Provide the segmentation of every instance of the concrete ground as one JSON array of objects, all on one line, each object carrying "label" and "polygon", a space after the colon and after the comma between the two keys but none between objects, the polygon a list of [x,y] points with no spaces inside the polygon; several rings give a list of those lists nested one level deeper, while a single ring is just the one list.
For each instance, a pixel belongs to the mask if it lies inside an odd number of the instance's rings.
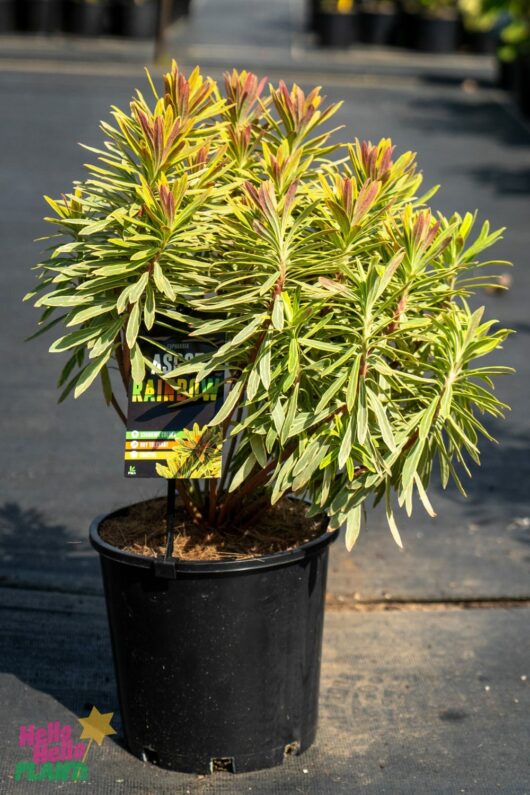
[{"label": "concrete ground", "polygon": [[[406,550],[397,550],[378,511],[374,511],[353,553],[347,554],[340,540],[332,550],[322,680],[320,733],[315,747],[276,770],[234,777],[224,773],[203,779],[160,771],[131,757],[116,736],[94,751],[85,788],[94,793],[279,793],[392,795],[530,793],[529,716],[530,639],[529,344],[527,251],[529,247],[530,132],[506,97],[492,87],[492,62],[459,56],[440,60],[401,53],[353,51],[332,56],[317,51],[304,31],[300,0],[278,1],[198,0],[192,23],[172,29],[172,48],[185,64],[203,63],[215,77],[230,66],[246,64],[272,76],[323,84],[330,99],[343,98],[343,137],[393,137],[398,149],[416,149],[426,185],[443,184],[434,204],[443,211],[470,209],[508,229],[496,255],[516,262],[511,293],[478,297],[491,314],[518,332],[508,340],[502,361],[517,367],[517,375],[500,382],[499,395],[513,407],[506,422],[494,428],[500,445],[485,447],[483,465],[469,485],[469,500],[434,490],[438,517],[432,521],[418,509],[412,520],[400,520]],[[122,430],[96,392],[57,407],[55,385],[61,358],[46,355],[49,341],[22,342],[32,332],[36,313],[19,299],[31,286],[39,248],[31,241],[44,232],[42,193],[57,195],[79,175],[86,155],[75,142],[98,143],[98,120],[106,117],[110,103],[125,106],[134,87],[143,83],[141,63],[150,59],[150,46],[100,41],[95,48],[63,40],[0,40],[1,153],[0,194],[3,302],[0,317],[0,353],[3,382],[0,422],[4,453],[0,490],[0,661],[1,793],[57,792],[61,784],[14,781],[18,728],[22,723],[73,722],[94,704],[102,711],[118,711],[97,558],[87,543],[87,526],[93,515],[161,491],[155,482],[127,482],[121,477]]]}]

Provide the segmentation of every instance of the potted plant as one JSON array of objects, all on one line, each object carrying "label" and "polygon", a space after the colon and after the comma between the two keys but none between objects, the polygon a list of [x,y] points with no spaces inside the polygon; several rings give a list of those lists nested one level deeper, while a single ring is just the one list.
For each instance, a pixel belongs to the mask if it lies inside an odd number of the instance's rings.
[{"label": "potted plant", "polygon": [[491,8],[485,0],[460,0],[459,6],[461,14],[463,44],[474,52],[482,54],[495,54],[498,43],[498,29],[500,18],[499,9]]},{"label": "potted plant", "polygon": [[454,0],[420,0],[420,12],[418,18],[416,34],[416,48],[426,52],[441,53],[452,52],[456,50],[458,42],[459,20],[458,10]]},{"label": "potted plant", "polygon": [[515,61],[515,76],[514,87],[515,95],[519,108],[526,117],[530,116],[530,36],[522,45],[519,50],[518,55]]},{"label": "potted plant", "polygon": [[152,38],[156,32],[159,6],[158,0],[111,0],[110,5],[111,32],[116,35],[134,38]]},{"label": "potted plant", "polygon": [[498,50],[499,70],[499,78],[502,87],[514,90],[517,103],[522,112],[526,115],[530,115],[530,91],[528,79],[530,75],[530,6],[526,0],[512,0],[508,6],[508,19],[500,34],[500,46]]},{"label": "potted plant", "polygon": [[503,89],[511,92],[515,90],[518,61],[522,48],[521,46],[524,40],[524,33],[521,37],[518,32],[515,37],[512,37],[512,26],[508,26],[501,31],[499,46],[497,50],[497,81],[499,86]]},{"label": "potted plant", "polygon": [[64,0],[64,9],[63,14],[64,26],[64,30],[69,33],[86,36],[98,36],[105,32],[106,28],[106,22],[107,4],[106,0]]},{"label": "potted plant", "polygon": [[61,0],[27,0],[23,2],[16,3],[17,26],[20,31],[33,33],[53,33],[60,29],[61,23]]},{"label": "potted plant", "polygon": [[357,40],[357,18],[354,0],[317,0],[318,4],[315,20],[315,28],[321,45],[325,47],[345,48]]},{"label": "potted plant", "polygon": [[[147,413],[156,408],[153,372],[173,391],[172,414],[193,402],[216,373],[228,390],[206,427],[188,427],[174,444],[154,443],[157,474],[168,480],[168,500],[148,501],[96,520],[90,537],[101,558],[125,736],[132,753],[168,768],[197,772],[220,768],[242,771],[273,765],[311,745],[316,729],[321,637],[328,548],[342,525],[349,550],[359,534],[366,499],[383,500],[390,531],[399,545],[395,500],[410,513],[415,497],[433,514],[427,491],[435,460],[444,486],[452,478],[463,491],[457,467],[469,473],[467,458],[478,462],[478,437],[491,438],[476,413],[501,417],[504,406],[491,394],[492,378],[508,369],[481,362],[508,334],[467,302],[474,289],[491,282],[481,271],[481,254],[501,236],[470,214],[434,215],[419,193],[422,179],[411,151],[396,157],[390,140],[333,145],[328,122],[340,105],[325,106],[318,87],[306,94],[296,85],[269,86],[247,71],[226,74],[224,96],[214,81],[194,70],[188,79],[174,63],[151,102],[138,92],[128,113],[113,109],[113,124],[103,123],[105,148],[91,150],[99,160],[62,200],[49,199],[55,231],[32,298],[43,311],[39,332],[62,328],[50,351],[69,353],[60,381],[61,400],[99,383],[106,402],[125,420],[119,386],[129,395],[129,412],[143,393]],[[196,356],[173,352],[189,349],[190,339],[203,347]],[[224,449],[222,472],[216,457]],[[160,361],[170,354],[164,373]]]},{"label": "potted plant", "polygon": [[366,0],[360,5],[359,16],[359,36],[361,42],[374,45],[387,45],[395,42],[397,26],[398,14],[396,4],[390,0]]}]

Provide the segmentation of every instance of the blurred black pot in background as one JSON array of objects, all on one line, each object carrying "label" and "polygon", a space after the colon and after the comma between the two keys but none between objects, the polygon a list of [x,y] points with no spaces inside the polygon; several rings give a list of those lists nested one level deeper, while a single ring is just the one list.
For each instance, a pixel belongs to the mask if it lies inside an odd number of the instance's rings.
[{"label": "blurred black pot in background", "polygon": [[417,39],[417,34],[419,19],[419,15],[417,11],[406,4],[402,3],[398,6],[396,25],[395,42],[399,47],[411,49],[415,48]]},{"label": "blurred black pot in background", "polygon": [[319,11],[315,20],[316,26],[316,30],[321,46],[333,48],[344,48],[348,47],[353,43],[358,40],[358,16],[354,13],[341,13],[337,12]]},{"label": "blurred black pot in background", "polygon": [[16,5],[16,19],[17,27],[21,32],[38,33],[52,33],[60,30],[62,18],[62,5],[61,0],[17,0]]},{"label": "blurred black pot in background", "polygon": [[513,91],[515,88],[517,64],[516,60],[503,60],[497,57],[497,83],[500,88],[507,91]]},{"label": "blurred black pot in background", "polygon": [[171,15],[173,21],[178,19],[189,15],[191,7],[191,0],[173,0]]},{"label": "blurred black pot in background", "polygon": [[106,3],[101,0],[64,0],[63,13],[63,28],[66,32],[78,35],[87,36],[96,36],[100,35],[106,31],[107,11]]},{"label": "blurred black pot in background", "polygon": [[0,34],[10,33],[16,29],[15,0],[0,0]]},{"label": "blurred black pot in background", "polygon": [[416,45],[417,49],[424,52],[439,53],[448,53],[453,52],[457,49],[459,28],[458,17],[455,12],[454,15],[441,17],[427,14],[420,14],[418,18],[416,36]]},{"label": "blurred black pot in background", "polygon": [[515,97],[519,108],[526,117],[530,117],[530,53],[526,53],[518,56],[515,62],[515,78],[514,83]]},{"label": "blurred black pot in background", "polygon": [[366,2],[360,7],[359,18],[359,37],[361,42],[374,45],[384,45],[393,44],[396,39],[398,19],[398,13],[395,5],[391,2]]},{"label": "blurred black pot in background", "polygon": [[115,35],[137,38],[152,38],[156,35],[158,16],[158,0],[111,0],[110,11],[110,32]]},{"label": "blurred black pot in background", "polygon": [[498,33],[494,30],[486,30],[482,31],[476,30],[472,31],[468,30],[464,33],[462,44],[474,53],[481,54],[495,54],[498,46]]}]

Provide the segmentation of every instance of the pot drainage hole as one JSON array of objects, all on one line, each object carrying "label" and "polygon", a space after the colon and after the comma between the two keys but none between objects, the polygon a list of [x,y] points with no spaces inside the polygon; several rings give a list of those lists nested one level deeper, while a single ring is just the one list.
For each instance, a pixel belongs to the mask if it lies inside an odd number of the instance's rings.
[{"label": "pot drainage hole", "polygon": [[293,741],[285,746],[284,751],[284,757],[294,755],[298,755],[300,751],[300,743],[297,741]]},{"label": "pot drainage hole", "polygon": [[210,769],[212,773],[217,772],[224,772],[235,773],[235,763],[233,757],[227,757],[223,758],[212,758],[210,761]]},{"label": "pot drainage hole", "polygon": [[159,765],[159,760],[158,753],[152,749],[148,748],[144,748],[142,752],[141,757],[144,762],[148,762],[155,765]]}]

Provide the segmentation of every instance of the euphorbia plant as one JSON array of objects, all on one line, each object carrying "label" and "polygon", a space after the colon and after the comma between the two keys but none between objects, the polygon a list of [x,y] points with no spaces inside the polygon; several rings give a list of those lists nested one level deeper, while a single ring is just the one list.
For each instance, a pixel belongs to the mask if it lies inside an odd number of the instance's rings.
[{"label": "euphorbia plant", "polygon": [[[478,229],[474,214],[435,215],[419,194],[422,179],[411,151],[396,157],[391,141],[333,144],[328,122],[340,105],[324,106],[319,87],[306,94],[298,85],[273,87],[247,71],[226,74],[223,95],[214,81],[194,70],[188,79],[174,63],[159,94],[151,81],[152,102],[138,92],[127,113],[113,108],[114,124],[103,123],[104,149],[93,149],[99,164],[87,166],[89,175],[60,200],[48,199],[56,228],[48,258],[39,265],[38,306],[44,308],[41,327],[67,326],[49,350],[70,352],[60,380],[61,400],[72,391],[77,398],[98,378],[107,401],[124,419],[124,409],[109,371],[115,362],[125,390],[145,377],[148,349],[161,344],[159,330],[209,340],[222,338],[214,351],[183,362],[165,376],[170,383],[186,373],[200,381],[213,372],[225,371],[229,392],[211,427],[220,428],[226,452],[222,477],[199,484],[177,480],[182,500],[193,521],[220,527],[247,522],[289,493],[309,498],[311,513],[326,512],[332,529],[346,523],[349,548],[356,539],[366,498],[385,499],[387,519],[394,538],[401,544],[392,509],[393,493],[410,514],[415,494],[432,515],[427,489],[437,459],[444,488],[451,477],[463,492],[455,463],[468,473],[467,457],[479,463],[478,436],[490,437],[477,414],[500,416],[504,407],[492,394],[492,378],[508,369],[479,361],[500,346],[507,334],[467,303],[472,292],[490,281],[480,273],[481,254],[501,236],[485,222]],[[171,456],[161,475],[173,475]]]}]

